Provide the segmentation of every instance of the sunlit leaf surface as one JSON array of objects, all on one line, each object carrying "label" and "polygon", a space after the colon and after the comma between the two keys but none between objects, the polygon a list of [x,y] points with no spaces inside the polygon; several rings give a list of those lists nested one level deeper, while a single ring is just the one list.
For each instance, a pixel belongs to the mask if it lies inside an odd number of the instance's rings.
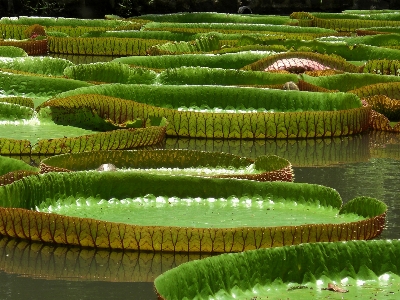
[{"label": "sunlit leaf surface", "polygon": [[[224,179],[215,179],[186,176],[169,176],[127,172],[90,172],[49,173],[39,176],[30,176],[0,188],[1,213],[0,232],[4,235],[39,241],[102,248],[147,250],[157,251],[231,252],[307,242],[330,241],[373,238],[382,231],[386,213],[386,205],[375,199],[362,197],[354,199],[341,208],[342,202],[338,193],[334,190],[323,186],[280,182],[260,182],[248,180]],[[93,197],[100,203],[128,203],[128,198],[148,202],[141,197],[150,193],[154,194],[147,196],[156,201],[154,207],[148,206],[158,220],[164,219],[166,223],[152,225],[138,219],[132,223],[116,222],[101,217],[101,211],[95,218],[83,216],[68,216],[31,210],[37,207],[59,207],[63,203],[67,204],[79,197],[86,199]],[[357,221],[333,223],[313,223],[314,215],[310,215],[309,220],[290,225],[290,213],[285,216],[289,219],[287,225],[274,226],[265,217],[255,218],[256,223],[246,225],[238,220],[237,226],[232,226],[230,214],[218,216],[219,209],[215,205],[220,202],[225,207],[242,207],[247,211],[251,211],[252,207],[260,214],[264,206],[273,204],[290,206],[297,204],[316,211],[325,207],[337,216],[354,214],[363,218]],[[169,212],[175,202],[187,207],[186,214],[200,217],[195,204],[205,205],[212,220],[226,223],[223,227],[205,224],[206,220],[200,218],[202,224],[195,225],[187,223],[178,226]],[[127,210],[124,205],[116,205],[123,215]],[[79,205],[91,203],[84,200]],[[267,206],[265,213],[272,212]],[[179,199],[192,199],[183,201]]]},{"label": "sunlit leaf surface", "polygon": [[183,299],[218,299],[222,298],[251,299],[313,299],[357,299],[362,298],[395,299],[400,283],[400,275],[398,270],[400,244],[398,240],[352,241],[344,243],[323,243],[305,244],[292,247],[283,247],[271,249],[262,249],[240,253],[221,255],[191,262],[168,271],[156,278],[155,285],[159,298],[164,300]]}]

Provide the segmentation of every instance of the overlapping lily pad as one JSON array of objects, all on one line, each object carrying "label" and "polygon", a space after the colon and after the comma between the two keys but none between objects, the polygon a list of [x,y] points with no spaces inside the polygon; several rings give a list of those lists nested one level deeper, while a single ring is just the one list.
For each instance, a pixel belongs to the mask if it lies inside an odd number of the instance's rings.
[{"label": "overlapping lily pad", "polygon": [[181,252],[231,252],[296,244],[307,242],[370,239],[380,234],[383,228],[387,208],[385,204],[375,199],[362,197],[356,198],[343,206],[339,194],[334,190],[324,186],[285,182],[261,182],[246,180],[146,174],[129,171],[115,172],[82,171],[84,172],[52,173],[27,177],[0,188],[0,234],[37,241],[101,248]]},{"label": "overlapping lily pad", "polygon": [[113,170],[127,170],[150,173],[172,175],[179,174],[209,177],[232,178],[249,179],[263,181],[293,181],[293,173],[290,162],[280,157],[273,155],[263,155],[254,160],[225,153],[196,151],[192,150],[163,150],[130,151],[98,151],[76,154],[69,154],[51,157],[43,160],[40,165],[41,172],[95,170],[105,164],[110,164]]},{"label": "overlapping lily pad", "polygon": [[18,47],[12,46],[0,46],[0,56],[3,57],[26,57],[28,54],[22,49]]},{"label": "overlapping lily pad", "polygon": [[228,68],[238,69],[271,54],[271,51],[244,51],[239,53],[228,53],[224,55],[196,54],[174,55],[152,56],[132,56],[116,58],[112,61],[131,65],[156,69],[178,68],[184,66],[198,66],[214,68]]},{"label": "overlapping lily pad", "polygon": [[[56,98],[43,104],[42,107],[48,106],[51,111],[57,109],[65,110],[85,107],[91,103],[97,107],[104,107],[100,114],[112,115],[113,110],[125,111],[129,115],[145,119],[152,117],[164,117],[168,120],[167,135],[176,136],[218,138],[303,138],[337,136],[354,134],[362,132],[368,129],[370,107],[362,107],[360,99],[351,94],[337,93],[333,94],[319,93],[305,93],[297,91],[289,91],[266,89],[215,86],[153,85],[129,85],[115,84],[97,86],[90,88],[84,88],[59,94]],[[107,96],[118,97],[113,99]]]},{"label": "overlapping lily pad", "polygon": [[0,186],[11,183],[21,178],[39,173],[39,168],[33,167],[20,160],[15,159],[6,157],[0,156]]},{"label": "overlapping lily pad", "polygon": [[[99,117],[90,107],[85,110],[55,115],[42,113],[38,116],[32,108],[32,101],[26,98],[15,97],[5,97],[0,104],[1,131],[0,136],[0,154],[15,155],[43,154],[54,155],[54,154],[101,150],[120,150],[157,144],[164,139],[167,121],[162,118],[151,118],[146,122],[141,118],[129,119],[124,119],[124,125],[113,123]],[[58,120],[67,119],[71,118],[75,122],[57,124]],[[85,117],[90,117],[97,122],[85,122]]]},{"label": "overlapping lily pad", "polygon": [[382,240],[378,241],[351,241],[343,243],[318,243],[268,249],[262,249],[240,253],[221,255],[187,263],[168,271],[156,278],[155,285],[159,298],[163,300],[192,299],[319,299],[396,299],[399,293],[400,275],[399,271],[400,241],[396,240]]},{"label": "overlapping lily pad", "polygon": [[0,46],[10,46],[17,47],[22,49],[29,55],[46,55],[48,51],[48,43],[47,39],[36,40],[34,39],[25,39],[23,40],[0,40]]}]

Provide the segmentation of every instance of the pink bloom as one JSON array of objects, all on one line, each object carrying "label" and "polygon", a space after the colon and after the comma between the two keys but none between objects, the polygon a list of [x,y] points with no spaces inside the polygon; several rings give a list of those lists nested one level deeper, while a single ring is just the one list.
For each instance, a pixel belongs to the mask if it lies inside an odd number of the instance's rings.
[{"label": "pink bloom", "polygon": [[286,70],[290,72],[297,73],[302,73],[306,71],[325,70],[330,68],[316,61],[308,59],[300,58],[290,58],[286,59],[280,59],[275,62],[266,68],[265,71],[280,70]]}]

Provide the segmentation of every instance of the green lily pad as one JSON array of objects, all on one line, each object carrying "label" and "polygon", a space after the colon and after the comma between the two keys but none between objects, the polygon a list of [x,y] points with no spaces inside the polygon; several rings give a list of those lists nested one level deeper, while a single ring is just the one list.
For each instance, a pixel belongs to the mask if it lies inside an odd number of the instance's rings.
[{"label": "green lily pad", "polygon": [[77,80],[45,76],[37,74],[23,74],[0,71],[0,84],[1,88],[0,92],[0,96],[25,96],[30,97],[34,100],[35,107],[51,97],[61,92],[72,90],[79,87],[86,87],[92,85],[86,82]]},{"label": "green lily pad", "polygon": [[138,19],[143,20],[141,19],[157,22],[174,22],[203,23],[247,23],[270,24],[287,24],[290,20],[289,16],[261,15],[230,14],[223,13],[207,12],[182,12],[184,13],[164,14],[149,14],[143,15],[139,17],[133,17],[132,20]]},{"label": "green lily pad", "polygon": [[343,206],[339,194],[333,189],[319,185],[285,182],[260,182],[249,180],[210,178],[176,175],[172,176],[141,173],[129,171],[115,172],[81,171],[83,172],[52,173],[27,177],[0,188],[0,218],[0,234],[38,241],[101,248],[146,250],[154,251],[231,252],[296,244],[306,242],[370,239],[380,234],[383,228],[387,208],[385,204],[375,199],[362,197],[356,198]]},{"label": "green lily pad", "polygon": [[359,98],[348,93],[314,93],[267,89],[218,86],[152,85],[117,84],[103,84],[103,85],[77,89],[57,95],[54,99],[42,104],[40,108],[48,106],[50,110],[59,109],[64,112],[67,110],[76,109],[90,105],[108,116],[112,115],[113,110],[123,111],[130,116],[135,116],[145,119],[152,117],[164,117],[168,120],[167,135],[174,136],[217,138],[302,138],[336,136],[353,134],[361,132],[368,128],[370,107],[363,107]]},{"label": "green lily pad", "polygon": [[21,160],[0,156],[0,176],[6,174],[10,172],[23,170],[24,171],[35,171],[35,172],[39,171],[39,169],[35,167],[33,167],[22,161]]},{"label": "green lily pad", "polygon": [[97,170],[103,165],[111,164],[111,168],[115,167],[117,170],[126,171],[126,170],[158,174],[174,175],[174,174],[210,177],[215,177],[249,179],[261,181],[293,181],[293,173],[290,162],[280,157],[273,155],[265,155],[257,157],[255,160],[225,153],[188,150],[160,150],[133,151],[129,150],[125,151],[97,151],[75,154],[68,154],[51,157],[43,160],[40,164],[41,172]]},{"label": "green lily pad", "polygon": [[[36,143],[32,143],[26,139],[17,139],[0,137],[0,154],[43,154],[50,155],[66,153],[73,153],[89,151],[106,150],[120,150],[152,145],[159,143],[165,138],[165,119],[161,119],[159,124],[157,125],[140,128],[134,128],[120,129],[103,132],[97,132],[89,133],[80,128],[72,127],[68,128],[63,126],[48,124],[35,127],[28,125],[26,127],[20,126],[5,125],[3,128],[11,129],[7,133],[12,135],[12,130],[21,130],[21,128],[26,128],[30,139],[36,139]],[[69,128],[71,133],[67,138],[65,135],[68,131]],[[50,138],[44,136],[48,134]],[[82,134],[78,134],[79,130]]]},{"label": "green lily pad", "polygon": [[183,66],[219,68],[228,69],[226,68],[238,69],[246,65],[254,62],[272,53],[269,51],[244,51],[239,53],[230,53],[222,55],[200,54],[171,55],[155,56],[136,56],[120,57],[113,60],[113,62],[117,62],[137,66],[156,69],[178,68]]},{"label": "green lily pad", "polygon": [[26,57],[27,55],[27,53],[22,49],[18,47],[12,46],[0,46],[0,56],[3,57]]},{"label": "green lily pad", "polygon": [[0,156],[0,186],[4,185],[9,184],[24,177],[40,173],[39,172],[39,168],[34,167],[20,160],[6,157]]},{"label": "green lily pad", "polygon": [[0,102],[0,120],[11,121],[11,120],[24,119],[30,119],[33,115],[33,109],[23,106],[16,104],[4,102]]},{"label": "green lily pad", "polygon": [[77,65],[66,67],[63,74],[69,78],[80,80],[100,82],[110,82],[146,84],[150,84],[154,83],[157,75],[154,71],[144,68],[130,68],[128,65],[114,62],[100,62],[98,63]]},{"label": "green lily pad", "polygon": [[82,135],[94,134],[98,132],[95,131],[82,129],[77,127],[69,126],[64,126],[55,124],[51,122],[36,122],[32,121],[25,124],[17,123],[13,122],[8,124],[1,124],[0,127],[1,128],[0,138],[23,140],[28,140],[31,144],[35,144],[39,141],[43,139],[49,139],[69,137],[78,137]]},{"label": "green lily pad", "polygon": [[[99,115],[94,108],[89,105],[80,109],[57,112],[57,107],[50,112],[45,108],[36,113],[32,108],[32,100],[21,97],[5,97],[0,103],[0,154],[50,154],[73,153],[86,151],[128,149],[156,144],[164,139],[166,123],[164,118],[147,118],[147,123],[142,118],[122,118],[120,111],[114,111],[113,117],[117,120],[113,121],[109,118],[105,119],[103,115]],[[122,119],[121,123],[116,123]]]},{"label": "green lily pad", "polygon": [[34,104],[32,98],[13,96],[9,96],[11,97],[0,97],[0,103],[7,103],[16,104],[22,106],[28,107],[29,108],[34,109]]},{"label": "green lily pad", "polygon": [[338,90],[342,92],[345,92],[373,84],[381,83],[400,82],[400,76],[387,75],[365,74],[358,74],[346,73],[342,74],[327,76],[314,77],[306,75],[302,75],[302,79],[307,82],[327,89],[334,90]]},{"label": "green lily pad", "polygon": [[[88,218],[121,223],[146,226],[157,226],[168,227],[172,225],[179,227],[209,228],[256,227],[261,225],[274,227],[283,226],[295,226],[324,223],[340,224],[365,220],[362,216],[351,214],[339,215],[339,210],[331,207],[325,208],[318,205],[306,205],[294,203],[276,203],[272,200],[266,201],[257,197],[246,197],[240,198],[233,196],[226,198],[185,198],[157,196],[150,194],[143,197],[127,198],[122,200],[116,199],[105,200],[92,197],[72,197],[48,203],[44,203],[35,209],[41,212],[84,218]],[[162,218],[164,214],[170,216]]]},{"label": "green lily pad", "polygon": [[33,73],[46,75],[53,76],[62,76],[65,68],[73,65],[73,63],[65,59],[56,58],[48,57],[40,57],[31,56],[27,57],[5,58],[0,58],[0,68],[5,69],[9,69],[16,70]]},{"label": "green lily pad", "polygon": [[399,265],[400,245],[400,240],[381,241],[351,241],[343,243],[317,243],[267,249],[262,249],[232,254],[225,254],[186,263],[164,273],[155,279],[155,285],[159,298],[163,300],[188,299],[339,299],[397,299],[399,293],[400,281]]}]

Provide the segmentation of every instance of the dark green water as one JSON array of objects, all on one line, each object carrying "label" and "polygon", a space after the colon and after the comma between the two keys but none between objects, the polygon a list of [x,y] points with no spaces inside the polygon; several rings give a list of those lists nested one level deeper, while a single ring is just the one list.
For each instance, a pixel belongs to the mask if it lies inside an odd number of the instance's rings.
[{"label": "dark green water", "polygon": [[[0,242],[0,300],[29,299],[144,299],[157,299],[153,289],[152,280],[161,273],[186,261],[201,258],[198,254],[193,256],[165,254],[100,251],[26,243],[2,238]],[[274,154],[287,158],[294,165],[295,181],[321,184],[337,189],[345,202],[357,196],[363,195],[377,198],[385,202],[389,208],[386,227],[380,239],[400,239],[400,135],[374,132],[356,136],[331,139],[288,141],[234,141],[223,141],[184,139],[168,139],[163,147],[170,149],[179,148],[227,152],[253,158],[262,154]]]}]

